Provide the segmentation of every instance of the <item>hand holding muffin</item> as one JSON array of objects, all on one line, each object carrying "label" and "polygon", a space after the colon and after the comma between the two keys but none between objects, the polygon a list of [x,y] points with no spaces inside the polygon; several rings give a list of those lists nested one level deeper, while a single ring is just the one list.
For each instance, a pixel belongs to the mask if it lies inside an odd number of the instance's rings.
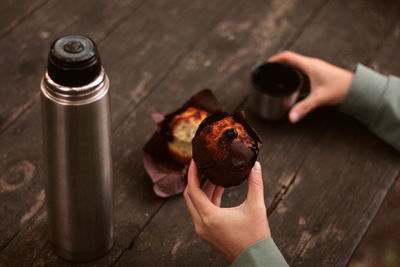
[{"label": "hand holding muffin", "polygon": [[219,251],[228,263],[232,263],[239,255],[240,253],[252,244],[260,240],[271,237],[264,200],[263,182],[260,163],[256,162],[248,178],[248,192],[247,199],[240,206],[229,208],[220,208],[221,198],[225,189],[220,186],[216,186],[207,180],[203,188],[200,188],[200,181],[198,169],[193,160],[189,168],[188,179],[188,184],[184,192],[184,197],[190,213],[193,219],[196,231],[199,236]]},{"label": "hand holding muffin", "polygon": [[200,125],[192,141],[193,153],[193,159],[202,174],[216,185],[225,187],[236,186],[242,183],[248,176],[255,162],[262,143],[258,135],[245,120],[243,113],[239,112],[232,115],[222,112],[217,112],[208,116]]}]

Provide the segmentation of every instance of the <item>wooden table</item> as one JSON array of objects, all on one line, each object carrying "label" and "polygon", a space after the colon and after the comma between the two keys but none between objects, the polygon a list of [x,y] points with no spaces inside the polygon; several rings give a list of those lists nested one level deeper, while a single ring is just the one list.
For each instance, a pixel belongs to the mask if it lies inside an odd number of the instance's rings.
[{"label": "wooden table", "polygon": [[[98,261],[81,265],[101,266],[225,266],[223,259],[195,235],[191,220],[181,196],[161,200],[153,194],[151,183],[142,166],[141,149],[156,128],[148,113],[152,110],[167,112],[173,110],[201,88],[210,87],[227,112],[240,109],[245,103],[249,81],[249,71],[252,65],[283,49],[289,49],[324,59],[353,70],[358,61],[385,73],[400,74],[399,49],[400,45],[399,0],[347,0],[240,0],[194,1],[190,0],[72,1],[53,0],[17,1],[0,1],[0,217],[0,266],[71,266],[53,254],[47,240],[41,158],[41,133],[39,93],[39,81],[44,72],[49,45],[58,36],[69,33],[87,34],[98,42],[104,64],[112,82],[113,147],[115,192],[115,245],[108,255]],[[249,120],[262,136],[265,144],[259,158],[264,170],[265,194],[273,236],[289,263],[294,266],[345,266],[370,224],[390,188],[400,173],[400,154],[369,132],[366,127],[332,108],[317,111],[296,126],[288,123],[266,123],[249,116]],[[246,195],[245,185],[227,190],[222,204],[228,206],[240,203]]]}]

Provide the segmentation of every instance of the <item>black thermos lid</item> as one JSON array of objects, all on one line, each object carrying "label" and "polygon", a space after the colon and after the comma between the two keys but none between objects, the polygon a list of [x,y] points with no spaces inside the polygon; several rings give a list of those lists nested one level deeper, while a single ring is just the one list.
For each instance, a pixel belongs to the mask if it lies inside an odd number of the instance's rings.
[{"label": "black thermos lid", "polygon": [[94,41],[88,37],[81,35],[66,35],[54,41],[51,46],[48,61],[48,73],[51,79],[57,83],[64,86],[75,87],[83,86],[93,81],[101,72],[101,62],[97,47]]}]

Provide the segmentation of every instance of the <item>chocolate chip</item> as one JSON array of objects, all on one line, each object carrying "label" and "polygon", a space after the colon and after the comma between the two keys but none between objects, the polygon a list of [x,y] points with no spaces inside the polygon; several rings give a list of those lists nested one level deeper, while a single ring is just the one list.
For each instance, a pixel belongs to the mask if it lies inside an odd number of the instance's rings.
[{"label": "chocolate chip", "polygon": [[235,128],[230,128],[225,131],[223,136],[225,140],[231,140],[235,139],[238,135],[238,133]]}]

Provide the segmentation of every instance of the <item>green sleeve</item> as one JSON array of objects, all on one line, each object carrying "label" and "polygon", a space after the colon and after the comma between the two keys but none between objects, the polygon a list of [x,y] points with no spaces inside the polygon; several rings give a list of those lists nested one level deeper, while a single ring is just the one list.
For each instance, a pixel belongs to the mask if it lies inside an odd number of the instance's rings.
[{"label": "green sleeve", "polygon": [[266,267],[264,266],[273,267],[287,267],[289,266],[286,262],[280,251],[274,242],[272,238],[268,238],[257,242],[251,245],[242,252],[235,260],[231,265],[231,267]]},{"label": "green sleeve", "polygon": [[372,131],[385,141],[390,144],[398,150],[400,150],[400,78],[393,76],[386,76],[378,73],[360,64],[358,64],[355,76],[352,83],[349,93],[342,104],[340,109],[344,112],[356,118],[367,125]]}]

